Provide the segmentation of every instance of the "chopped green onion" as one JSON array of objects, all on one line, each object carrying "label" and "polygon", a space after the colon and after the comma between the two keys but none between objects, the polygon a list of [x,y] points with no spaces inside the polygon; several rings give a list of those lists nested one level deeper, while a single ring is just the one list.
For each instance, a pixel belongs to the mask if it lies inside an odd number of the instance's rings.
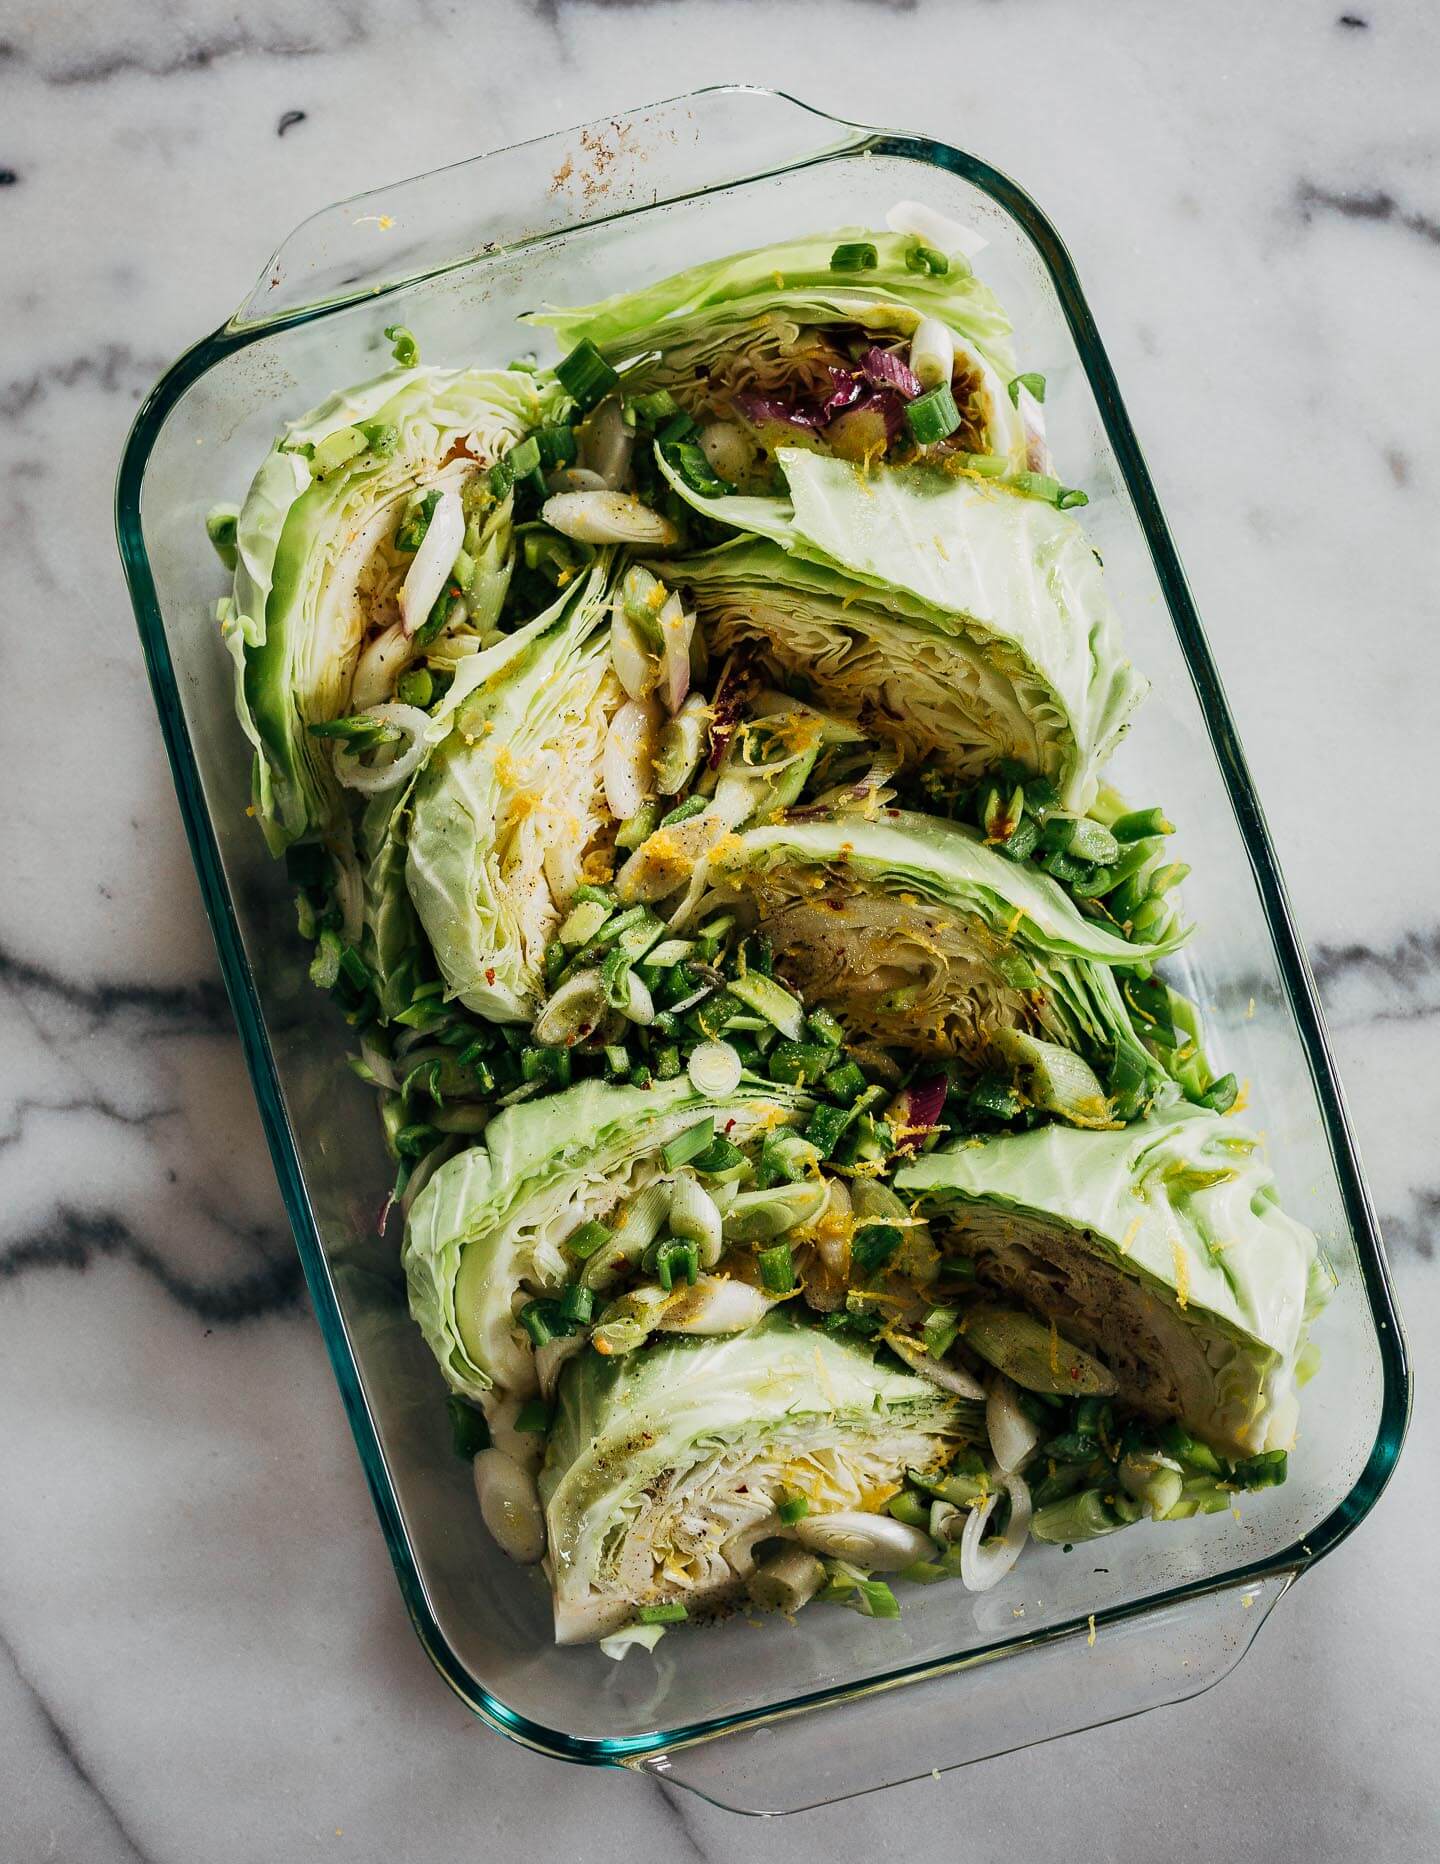
[{"label": "chopped green onion", "polygon": [[809,1515],[809,1501],[802,1495],[795,1495],[786,1498],[778,1504],[776,1512],[781,1522],[786,1525],[792,1525]]},{"label": "chopped green onion", "polygon": [[1233,1464],[1230,1473],[1230,1480],[1240,1488],[1251,1489],[1281,1485],[1286,1481],[1288,1470],[1288,1453],[1282,1449],[1263,1452]]},{"label": "chopped green onion", "polygon": [[1234,1106],[1239,1090],[1237,1078],[1232,1072],[1214,1081],[1200,1096],[1199,1104],[1221,1114],[1228,1112]]},{"label": "chopped green onion", "polygon": [[797,1041],[803,1031],[803,1010],[800,1000],[778,983],[755,970],[748,970],[744,976],[734,979],[728,987],[733,995],[792,1041]]},{"label": "chopped green onion", "polygon": [[816,1106],[805,1129],[805,1137],[816,1146],[823,1158],[831,1157],[853,1118],[852,1110],[821,1103]]},{"label": "chopped green onion", "polygon": [[532,1398],[520,1406],[515,1417],[514,1428],[521,1433],[544,1433],[548,1431],[552,1418],[551,1408],[541,1399]]},{"label": "chopped green onion", "polygon": [[918,241],[906,250],[906,267],[911,272],[942,276],[949,272],[949,261],[946,255]]},{"label": "chopped green onion", "polygon": [[832,1059],[833,1051],[825,1046],[781,1039],[768,1056],[767,1071],[771,1079],[797,1086],[812,1082],[825,1073]]},{"label": "chopped green onion", "polygon": [[515,480],[521,480],[539,468],[541,463],[541,451],[539,441],[532,433],[512,447],[505,457],[505,462]]},{"label": "chopped green onion", "polygon": [[384,328],[384,335],[392,344],[392,353],[396,364],[402,368],[410,368],[416,366],[419,360],[418,344],[412,332],[405,326],[397,323]]},{"label": "chopped green onion", "polygon": [[878,269],[879,258],[876,246],[869,242],[843,242],[833,250],[830,261],[830,269],[834,271],[853,272]]},{"label": "chopped green onion", "polygon": [[821,1156],[815,1145],[790,1129],[781,1129],[767,1135],[763,1143],[757,1172],[757,1181],[761,1188],[769,1188],[781,1183],[798,1184],[810,1177]]},{"label": "chopped green onion", "polygon": [[782,1295],[792,1292],[795,1286],[795,1273],[793,1255],[788,1243],[781,1242],[757,1252],[757,1261],[763,1287],[769,1292]]},{"label": "chopped green onion", "polygon": [[1039,404],[1045,401],[1046,379],[1042,373],[1027,372],[1018,375],[1009,382],[1008,391],[1013,404],[1018,407],[1019,394],[1022,389],[1026,390]]},{"label": "chopped green onion", "polygon": [[922,1339],[928,1356],[937,1360],[943,1358],[958,1335],[960,1317],[959,1310],[952,1308],[934,1308],[928,1314],[922,1327]]},{"label": "chopped green onion", "polygon": [[555,365],[555,374],[566,391],[582,410],[589,410],[618,384],[618,375],[589,339],[583,339],[568,355]]},{"label": "chopped green onion", "polygon": [[656,1077],[660,1080],[677,1079],[683,1069],[679,1048],[674,1044],[666,1044],[655,1049],[653,1057]]},{"label": "chopped green onion", "polygon": [[969,1257],[948,1257],[941,1260],[939,1267],[939,1276],[941,1280],[972,1282],[976,1279],[976,1265],[974,1259]]},{"label": "chopped green onion", "polygon": [[839,1100],[852,1101],[865,1092],[869,1084],[859,1066],[854,1061],[848,1060],[839,1066],[828,1070],[821,1078],[820,1084],[826,1093]]},{"label": "chopped green onion", "polygon": [[422,708],[428,707],[435,696],[435,681],[428,668],[410,668],[399,677],[396,687],[396,697],[400,702]]},{"label": "chopped green onion", "polygon": [[1162,1427],[1160,1434],[1161,1448],[1174,1460],[1208,1475],[1219,1477],[1225,1473],[1219,1457],[1207,1444],[1195,1437],[1180,1424],[1172,1422]]},{"label": "chopped green onion", "polygon": [[716,1135],[711,1144],[693,1158],[691,1162],[695,1170],[703,1175],[713,1176],[733,1169],[744,1161],[745,1155],[742,1149],[722,1135]]},{"label": "chopped green onion", "polygon": [[678,1271],[689,1285],[694,1286],[698,1278],[699,1268],[698,1245],[692,1240],[673,1237],[661,1238],[646,1251],[644,1259],[645,1266],[656,1275],[662,1288],[668,1292],[672,1289]]},{"label": "chopped green onion", "polygon": [[321,932],[309,969],[310,980],[320,989],[328,990],[334,987],[340,975],[340,964],[343,947],[337,932],[327,928]]},{"label": "chopped green onion", "polygon": [[916,444],[922,446],[933,445],[945,439],[959,427],[961,419],[950,385],[941,383],[908,403],[905,410],[906,423]]},{"label": "chopped green onion", "polygon": [[684,1604],[677,1602],[640,1607],[637,1612],[637,1622],[643,1625],[661,1625],[684,1622],[688,1617],[688,1611]]},{"label": "chopped green onion", "polygon": [[519,1321],[537,1349],[549,1344],[553,1339],[566,1335],[571,1329],[560,1312],[558,1303],[552,1300],[532,1300],[520,1312]]},{"label": "chopped green onion", "polygon": [[469,1461],[477,1454],[491,1445],[491,1434],[483,1413],[456,1394],[450,1394],[447,1399],[447,1408],[451,1429],[452,1448],[457,1456]]},{"label": "chopped green onion", "polygon": [[582,900],[575,905],[559,928],[556,939],[560,947],[573,950],[591,942],[610,918],[612,909],[596,900]]},{"label": "chopped green onion", "polygon": [[910,1490],[902,1490],[887,1502],[887,1511],[892,1517],[910,1526],[928,1529],[930,1511],[929,1506]]},{"label": "chopped green onion", "polygon": [[399,551],[412,554],[417,551],[427,531],[435,509],[439,502],[440,494],[438,490],[432,489],[422,495],[417,502],[406,511],[397,530],[394,540],[394,547]]},{"label": "chopped green onion", "polygon": [[626,397],[623,403],[622,412],[627,425],[634,427],[640,421],[651,427],[675,415],[679,411],[679,405],[669,390],[662,389],[632,397]]},{"label": "chopped green onion", "polygon": [[713,1113],[697,1122],[678,1135],[662,1149],[662,1158],[667,1170],[673,1170],[695,1159],[710,1146],[715,1136]]},{"label": "chopped green onion", "polygon": [[845,1032],[837,1018],[827,1009],[820,1007],[808,1013],[806,1019],[806,1031],[817,1041],[833,1049],[839,1048],[843,1044]]},{"label": "chopped green onion", "polygon": [[237,543],[238,509],[235,505],[216,505],[207,514],[205,525],[208,538],[225,568],[234,572],[238,559]]},{"label": "chopped green onion", "polygon": [[567,1254],[580,1261],[586,1261],[611,1239],[612,1232],[602,1223],[592,1219],[584,1223],[566,1239],[563,1246]]},{"label": "chopped green onion", "polygon": [[[703,497],[716,498],[732,494],[735,487],[715,472],[701,446],[687,439],[674,438],[662,447],[664,456],[691,489]],[[694,427],[688,416],[683,416],[688,425]]]},{"label": "chopped green onion", "polygon": [[594,1295],[590,1288],[575,1283],[567,1288],[559,1304],[560,1315],[566,1320],[583,1326],[588,1324],[593,1316]]},{"label": "chopped green onion", "polygon": [[869,1277],[882,1268],[898,1250],[902,1239],[900,1230],[890,1224],[869,1224],[858,1227],[852,1240],[851,1256],[852,1264],[862,1276]]},{"label": "chopped green onion", "polygon": [[533,437],[537,443],[540,467],[545,470],[570,465],[578,456],[578,441],[573,427],[557,424],[546,424],[537,429]]},{"label": "chopped green onion", "polygon": [[710,798],[700,795],[693,795],[661,817],[658,826],[663,829],[671,827],[704,813],[710,802]]},{"label": "chopped green onion", "polygon": [[1147,837],[1168,835],[1174,832],[1174,824],[1167,819],[1159,806],[1146,809],[1132,811],[1120,817],[1110,825],[1110,831],[1117,841],[1131,843]]}]

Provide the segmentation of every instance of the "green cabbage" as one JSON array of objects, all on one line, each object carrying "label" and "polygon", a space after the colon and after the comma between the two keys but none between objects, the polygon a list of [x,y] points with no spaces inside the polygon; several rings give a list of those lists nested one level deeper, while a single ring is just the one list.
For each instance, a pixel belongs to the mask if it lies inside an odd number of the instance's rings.
[{"label": "green cabbage", "polygon": [[489,1019],[509,1024],[532,1018],[543,998],[543,950],[576,887],[596,874],[585,865],[590,856],[606,870],[612,823],[604,801],[601,764],[609,722],[626,698],[611,665],[608,630],[611,568],[603,558],[545,613],[471,672],[462,665],[461,696],[450,707],[452,728],[417,778],[410,807],[406,869],[407,888],[450,994]]},{"label": "green cabbage", "polygon": [[[902,668],[914,666],[919,641],[949,636],[957,691],[953,714],[962,758],[977,763],[1011,755],[1056,782],[1066,808],[1084,811],[1148,684],[1122,655],[1119,630],[1094,553],[1075,519],[1045,504],[971,479],[915,468],[877,468],[868,475],[847,462],[784,447],[778,453],[791,498],[702,497],[662,460],[671,484],[696,510],[778,546],[794,560],[782,568],[773,553],[741,554],[729,568],[723,550],[697,561],[696,601],[706,603],[706,583],[723,593],[733,573],[742,593],[728,598],[732,615],[748,602],[763,610],[763,622],[788,635],[841,654],[849,647],[837,603],[864,585],[852,626],[898,652]],[[930,672],[904,691],[907,702],[934,690],[936,649],[930,645]],[[775,576],[778,587],[763,591],[756,585]]]},{"label": "green cabbage", "polygon": [[779,1313],[745,1334],[724,1339],[667,1343],[617,1359],[585,1351],[564,1367],[540,1485],[546,1511],[557,1642],[574,1643],[605,1636],[643,1606],[679,1602],[692,1609],[732,1597],[754,1566],[753,1544],[781,1528],[776,1505],[788,1496],[804,1495],[815,1512],[876,1508],[901,1484],[906,1467],[933,1468],[962,1432],[961,1407],[937,1386],[877,1357],[876,1348],[798,1324]]},{"label": "green cabbage", "polygon": [[[1132,943],[1080,911],[1058,883],[1028,865],[1008,861],[962,825],[888,809],[874,822],[858,815],[770,823],[727,838],[711,861],[710,880],[718,896],[748,899],[766,928],[781,968],[810,1002],[823,1002],[840,1013],[852,1036],[925,1053],[956,1056],[975,1069],[1008,1073],[1017,1060],[1003,1040],[1016,1030],[1082,1055],[1103,1078],[1118,1055],[1154,1085],[1163,1079],[1160,1064],[1139,1041],[1112,968],[1155,959],[1179,942]],[[1104,1125],[1113,1116],[1092,1089],[1067,1103],[1067,1117]]]},{"label": "green cabbage", "polygon": [[[340,812],[340,793],[331,773],[331,747],[311,737],[305,727],[345,714],[355,665],[368,630],[396,620],[395,597],[410,560],[392,546],[406,503],[420,486],[456,489],[541,420],[544,400],[535,379],[519,371],[395,369],[366,384],[337,393],[289,426],[258,471],[238,517],[234,589],[222,612],[224,639],[236,663],[238,716],[254,748],[254,809],[273,853],[308,835],[332,830]],[[380,440],[317,477],[306,452],[363,424]],[[491,530],[492,606],[497,608],[510,572],[509,500]],[[468,452],[444,463],[462,441]]]},{"label": "green cabbage", "polygon": [[496,1387],[521,1397],[537,1389],[533,1353],[515,1317],[527,1300],[559,1289],[575,1272],[561,1245],[583,1222],[607,1218],[620,1202],[666,1174],[660,1150],[709,1111],[736,1144],[763,1128],[799,1118],[810,1102],[795,1090],[748,1078],[723,1102],[708,1101],[683,1076],[642,1089],[591,1081],[498,1114],[485,1131],[484,1141],[442,1164],[417,1198],[409,1216],[404,1253],[411,1309],[453,1389],[480,1398]]},{"label": "green cabbage", "polygon": [[896,1191],[921,1201],[939,1241],[948,1218],[945,1246],[976,1259],[981,1281],[1019,1299],[1104,1360],[1119,1380],[1121,1400],[1153,1415],[1173,1417],[1229,1454],[1289,1446],[1297,1417],[1296,1370],[1309,1323],[1328,1293],[1330,1279],[1311,1232],[1280,1209],[1275,1181],[1256,1140],[1230,1118],[1178,1101],[1117,1132],[1081,1133],[1056,1125],[939,1150],[901,1168]]},{"label": "green cabbage", "polygon": [[[1006,389],[1016,372],[1009,320],[996,298],[957,253],[942,276],[908,269],[917,242],[905,235],[841,232],[790,241],[701,265],[647,287],[588,306],[535,312],[528,321],[550,327],[564,347],[588,340],[625,373],[626,391],[668,388],[684,406],[712,405],[732,370],[735,385],[766,395],[804,382],[807,333],[834,327],[846,335],[859,330],[882,344],[910,336],[926,315],[947,324],[970,363],[988,452],[1003,455],[1016,471],[1029,464],[1025,423]],[[830,265],[836,246],[857,237],[875,246],[877,266],[861,273],[835,272]],[[830,385],[821,363],[816,388],[827,393]]]}]

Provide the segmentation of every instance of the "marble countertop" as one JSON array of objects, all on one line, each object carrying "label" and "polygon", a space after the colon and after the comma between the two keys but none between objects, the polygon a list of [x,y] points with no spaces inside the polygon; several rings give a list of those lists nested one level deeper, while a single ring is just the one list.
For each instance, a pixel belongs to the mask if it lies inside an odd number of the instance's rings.
[{"label": "marble countertop", "polygon": [[[1421,1751],[1440,1710],[1440,1637],[1433,1600],[1438,1423],[1423,1358],[1440,1316],[1437,1032],[1440,1028],[1440,781],[1435,330],[1440,326],[1440,16],[1423,0],[1293,0],[1285,7],[1026,4],[540,0],[326,0],[123,9],[81,0],[0,14],[0,567],[8,873],[0,918],[0,1863],[422,1858],[534,1850],[565,1859],[986,1855],[1023,1842],[1029,1856],[1134,1860],[1217,1851],[1239,1861],[1440,1855],[1440,1791]],[[406,1620],[296,1265],[193,880],[111,534],[112,475],[138,400],[175,353],[228,315],[284,230],[340,194],[725,76],[777,84],[846,114],[958,140],[1016,176],[1049,210],[1074,250],[1195,586],[1317,969],[1422,1379],[1410,1449],[1371,1521],[1285,1599],[1234,1676],[1189,1704],[778,1825],[747,1824],[651,1779],[570,1769],[515,1748],[475,1724],[434,1675]]]}]

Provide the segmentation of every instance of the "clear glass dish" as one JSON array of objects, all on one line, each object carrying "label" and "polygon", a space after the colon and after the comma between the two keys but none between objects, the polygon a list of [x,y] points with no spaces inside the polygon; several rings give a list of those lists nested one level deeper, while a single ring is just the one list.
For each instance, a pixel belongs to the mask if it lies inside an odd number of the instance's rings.
[{"label": "clear glass dish", "polygon": [[[1110,368],[1065,249],[1040,211],[1007,178],[956,148],[843,123],[770,91],[723,87],[505,150],[324,210],[287,239],[232,322],[179,359],[141,409],[119,472],[118,537],[196,867],[303,1267],[409,1612],[439,1672],[475,1713],[519,1742],[577,1762],[651,1768],[732,1808],[787,1811],[962,1763],[1197,1693],[1233,1667],[1286,1587],[1365,1517],[1395,1466],[1408,1417],[1409,1377],[1373,1212],[1358,1164],[1305,958],[1211,657]],[[1180,1527],[1141,1526],[1070,1554],[1034,1546],[996,1592],[973,1596],[956,1585],[908,1589],[899,1624],[821,1608],[758,1632],[742,1618],[615,1664],[593,1649],[555,1649],[542,1582],[500,1557],[483,1530],[466,1468],[451,1455],[440,1378],[406,1311],[396,1247],[374,1229],[389,1177],[370,1095],[343,1064],[347,1030],[309,980],[285,886],[248,814],[248,758],[231,710],[230,667],[209,618],[222,583],[202,531],[208,505],[240,494],[280,421],[385,365],[384,324],[401,321],[420,332],[427,361],[502,360],[529,345],[514,316],[545,301],[581,302],[726,252],[815,228],[878,223],[897,199],[918,198],[985,235],[979,267],[1014,315],[1023,366],[1045,372],[1051,436],[1068,481],[1089,489],[1087,520],[1128,632],[1129,651],[1155,684],[1115,772],[1180,822],[1189,909],[1201,928],[1184,980],[1206,1008],[1212,1056],[1248,1080],[1288,1206],[1320,1235],[1339,1283],[1318,1335],[1324,1354],[1286,1486]]]}]

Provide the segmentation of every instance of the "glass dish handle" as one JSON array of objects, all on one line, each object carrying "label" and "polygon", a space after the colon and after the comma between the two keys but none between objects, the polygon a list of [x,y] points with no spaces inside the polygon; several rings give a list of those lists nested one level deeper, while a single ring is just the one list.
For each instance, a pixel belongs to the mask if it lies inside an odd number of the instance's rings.
[{"label": "glass dish handle", "polygon": [[[279,247],[228,327],[235,332],[291,321],[490,257],[502,264],[527,246],[561,231],[616,220],[630,213],[792,167],[867,141],[874,133],[830,117],[784,95],[755,87],[730,85],[692,94],[499,150],[332,205],[306,219]],[[716,176],[716,149],[734,151],[735,173],[727,181]]]},{"label": "glass dish handle", "polygon": [[1221,1680],[1238,1662],[1295,1574],[1287,1570],[1181,1601],[1156,1613],[1011,1649],[1002,1663],[979,1656],[938,1679],[886,1689],[885,1715],[876,1715],[866,1694],[674,1748],[634,1765],[730,1810],[767,1814],[802,1810],[954,1768],[1199,1694]]}]

